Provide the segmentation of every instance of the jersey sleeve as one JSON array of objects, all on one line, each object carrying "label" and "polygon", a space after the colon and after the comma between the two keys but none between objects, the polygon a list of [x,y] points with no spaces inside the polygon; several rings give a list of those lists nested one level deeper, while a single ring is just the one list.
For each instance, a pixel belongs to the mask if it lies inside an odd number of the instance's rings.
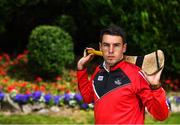
[{"label": "jersey sleeve", "polygon": [[166,95],[164,90],[161,86],[160,88],[156,90],[152,90],[149,85],[149,84],[146,80],[142,72],[139,71],[138,73],[136,85],[135,84],[136,89],[136,93],[140,98],[141,99],[143,104],[147,107],[148,111],[152,114],[154,118],[161,121],[165,120],[168,116],[169,112],[168,106],[166,102]]},{"label": "jersey sleeve", "polygon": [[77,75],[78,85],[79,90],[83,98],[83,101],[86,103],[91,103],[93,100],[93,94],[92,81],[88,79],[87,69],[83,69],[85,70],[81,70],[77,71]]}]

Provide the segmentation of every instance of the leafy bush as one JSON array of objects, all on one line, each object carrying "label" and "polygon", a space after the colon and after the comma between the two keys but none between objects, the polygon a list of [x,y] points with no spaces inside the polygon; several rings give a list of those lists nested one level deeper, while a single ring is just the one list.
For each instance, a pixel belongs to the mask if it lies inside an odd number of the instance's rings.
[{"label": "leafy bush", "polygon": [[43,25],[44,26],[39,26],[34,29],[31,34],[29,40],[28,47],[29,55],[28,53],[28,58],[30,66],[30,69],[33,69],[33,72],[38,74],[39,75],[47,77],[51,77],[62,73],[62,71],[66,64],[67,65],[68,65],[72,63],[74,59],[73,49],[73,45],[71,36],[60,28],[55,26],[51,26]]}]

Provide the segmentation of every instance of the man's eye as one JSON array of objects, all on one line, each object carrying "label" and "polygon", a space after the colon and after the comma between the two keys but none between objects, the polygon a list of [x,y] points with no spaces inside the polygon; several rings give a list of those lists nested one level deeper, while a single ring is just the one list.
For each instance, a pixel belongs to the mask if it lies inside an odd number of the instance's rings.
[{"label": "man's eye", "polygon": [[116,44],[113,46],[118,47],[120,46],[120,44]]},{"label": "man's eye", "polygon": [[104,47],[107,47],[109,45],[107,44],[103,44]]}]

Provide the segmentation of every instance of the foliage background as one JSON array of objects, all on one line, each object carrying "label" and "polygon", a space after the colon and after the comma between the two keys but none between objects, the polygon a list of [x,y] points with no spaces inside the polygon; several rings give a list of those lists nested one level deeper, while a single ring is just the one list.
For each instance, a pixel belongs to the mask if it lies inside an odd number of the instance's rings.
[{"label": "foliage background", "polygon": [[134,0],[80,0],[76,1],[72,0],[32,0],[34,1],[26,0],[0,0],[0,45],[1,51],[6,51],[11,54],[16,55],[24,50],[27,46],[30,33],[36,26],[45,24],[52,25],[56,25],[61,27],[68,32],[72,36],[74,44],[74,53],[77,57],[82,55],[83,49],[88,46],[98,48],[99,32],[103,27],[113,23],[121,26],[125,29],[127,36],[128,46],[128,50],[126,54],[133,55],[143,55],[151,52],[157,49],[161,49],[165,52],[166,60],[164,73],[167,76],[174,74],[170,77],[178,77],[180,73],[180,55],[179,57],[180,49],[180,39],[179,35],[180,31],[180,4],[178,0],[169,0],[171,1],[159,0],[144,1]]}]

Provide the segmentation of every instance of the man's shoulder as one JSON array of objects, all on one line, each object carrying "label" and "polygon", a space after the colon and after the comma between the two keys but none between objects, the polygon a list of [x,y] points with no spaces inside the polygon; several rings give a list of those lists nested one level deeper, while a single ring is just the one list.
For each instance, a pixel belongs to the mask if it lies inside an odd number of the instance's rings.
[{"label": "man's shoulder", "polygon": [[125,65],[126,68],[124,69],[129,69],[130,71],[137,72],[141,70],[141,68],[134,64],[129,62],[124,61]]},{"label": "man's shoulder", "polygon": [[124,66],[123,70],[128,76],[132,81],[134,78],[138,78],[142,73],[141,72],[141,68],[134,64],[127,62],[124,63],[126,64],[125,67]]}]

